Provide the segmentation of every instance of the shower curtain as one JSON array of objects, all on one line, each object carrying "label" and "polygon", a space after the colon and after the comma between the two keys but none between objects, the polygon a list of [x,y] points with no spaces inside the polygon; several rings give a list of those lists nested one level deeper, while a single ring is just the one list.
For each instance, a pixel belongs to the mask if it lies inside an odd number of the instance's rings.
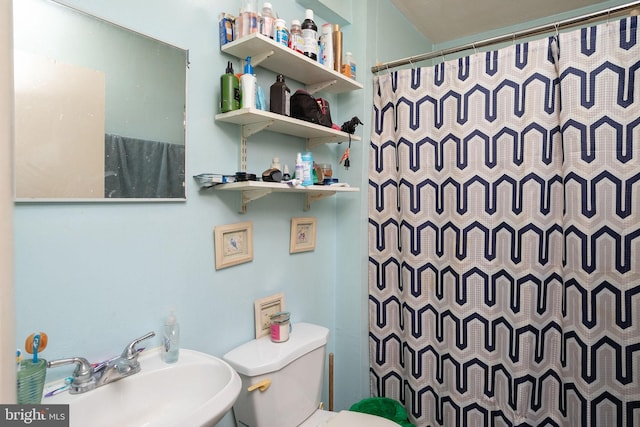
[{"label": "shower curtain", "polygon": [[640,44],[637,19],[633,17],[443,63],[436,66],[397,71],[375,77],[369,173],[369,258],[370,378],[372,395],[393,398],[403,403],[416,426],[640,426],[640,116]]}]

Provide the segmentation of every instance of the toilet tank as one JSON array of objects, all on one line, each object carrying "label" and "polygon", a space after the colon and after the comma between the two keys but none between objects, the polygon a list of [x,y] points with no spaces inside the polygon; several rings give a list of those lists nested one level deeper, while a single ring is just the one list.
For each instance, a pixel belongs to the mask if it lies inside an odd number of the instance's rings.
[{"label": "toilet tank", "polygon": [[322,389],[326,346],[329,330],[321,326],[305,323],[293,324],[288,342],[275,343],[267,336],[247,342],[224,355],[223,359],[237,371],[242,381],[242,387],[239,397],[233,407],[237,427],[297,427],[319,407]]}]

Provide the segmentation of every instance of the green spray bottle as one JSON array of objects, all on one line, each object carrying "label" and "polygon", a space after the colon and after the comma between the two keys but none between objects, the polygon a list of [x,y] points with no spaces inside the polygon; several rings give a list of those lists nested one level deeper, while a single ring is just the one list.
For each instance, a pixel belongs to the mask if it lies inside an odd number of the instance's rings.
[{"label": "green spray bottle", "polygon": [[234,73],[231,61],[228,61],[228,63],[225,74],[222,75],[220,79],[221,83],[221,112],[223,113],[239,109],[240,107],[240,98],[239,79]]}]

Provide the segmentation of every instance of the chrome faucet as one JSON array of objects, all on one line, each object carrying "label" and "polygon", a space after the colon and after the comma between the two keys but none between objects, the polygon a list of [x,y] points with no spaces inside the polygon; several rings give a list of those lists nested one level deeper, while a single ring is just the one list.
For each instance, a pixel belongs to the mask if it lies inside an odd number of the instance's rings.
[{"label": "chrome faucet", "polygon": [[75,363],[77,366],[73,374],[73,380],[70,386],[70,394],[78,394],[83,393],[104,385],[121,379],[139,372],[141,368],[138,359],[139,352],[136,346],[142,341],[155,336],[155,332],[150,332],[145,335],[130,342],[119,357],[113,359],[94,368],[85,358],[77,357],[57,360],[46,362],[49,368]]}]

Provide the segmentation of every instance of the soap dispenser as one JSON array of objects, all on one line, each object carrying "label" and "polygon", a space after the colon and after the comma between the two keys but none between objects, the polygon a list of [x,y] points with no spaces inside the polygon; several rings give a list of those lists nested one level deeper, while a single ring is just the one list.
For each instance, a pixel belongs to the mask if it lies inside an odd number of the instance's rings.
[{"label": "soap dispenser", "polygon": [[179,326],[175,312],[175,310],[171,310],[170,314],[166,317],[163,330],[163,335],[162,358],[165,363],[174,363],[178,361],[179,355],[179,336],[180,338]]}]

